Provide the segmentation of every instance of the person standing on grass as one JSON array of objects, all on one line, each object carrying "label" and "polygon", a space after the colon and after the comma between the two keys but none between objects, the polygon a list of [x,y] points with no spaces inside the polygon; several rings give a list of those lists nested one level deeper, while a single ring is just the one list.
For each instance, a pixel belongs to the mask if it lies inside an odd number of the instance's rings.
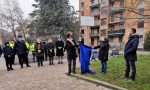
[{"label": "person standing on grass", "polygon": [[72,67],[72,61],[73,63],[73,74],[76,74],[76,70],[75,72],[76,66],[76,61],[77,55],[76,51],[78,47],[78,46],[74,40],[73,40],[72,36],[72,32],[68,32],[67,34],[66,47],[67,52],[68,66],[68,74],[70,77],[70,74],[72,70],[71,71]]},{"label": "person standing on grass", "polygon": [[54,65],[53,61],[54,59],[55,54],[54,50],[55,48],[54,44],[51,39],[48,40],[47,49],[49,60],[49,65]]},{"label": "person standing on grass", "polygon": [[63,64],[63,60],[64,52],[64,43],[60,37],[59,36],[58,41],[57,40],[55,44],[56,48],[56,55],[58,58],[58,64]]},{"label": "person standing on grass", "polygon": [[37,39],[37,41],[35,45],[35,49],[37,61],[38,63],[38,67],[43,66],[44,54],[44,49],[43,44],[40,39]]},{"label": "person standing on grass", "polygon": [[14,50],[11,46],[10,48],[9,42],[6,42],[5,45],[4,49],[3,47],[3,52],[6,63],[7,71],[14,70],[12,67],[13,62],[13,58]]},{"label": "person standing on grass", "polygon": [[107,65],[108,57],[109,53],[108,55],[109,51],[109,47],[110,47],[109,43],[109,39],[106,37],[103,38],[105,39],[100,41],[100,45],[99,45],[95,47],[94,48],[94,49],[98,49],[99,47],[99,56],[98,57],[100,61],[101,59],[101,66],[102,64],[101,73],[105,74],[107,71]]},{"label": "person standing on grass", "polygon": [[125,60],[126,64],[125,77],[128,78],[129,78],[130,68],[131,66],[132,72],[131,78],[134,82],[135,79],[136,73],[136,68],[135,61],[137,61],[137,52],[136,54],[139,43],[139,37],[136,33],[136,29],[134,28],[132,28],[129,38],[129,39],[125,46],[124,55]]}]

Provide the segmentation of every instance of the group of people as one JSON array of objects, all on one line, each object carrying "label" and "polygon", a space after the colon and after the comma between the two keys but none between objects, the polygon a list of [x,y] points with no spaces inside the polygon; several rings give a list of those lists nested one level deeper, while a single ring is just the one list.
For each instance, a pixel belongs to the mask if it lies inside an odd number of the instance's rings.
[{"label": "group of people", "polygon": [[[63,64],[64,48],[64,42],[60,39],[62,38],[58,38],[58,39],[55,44],[54,42],[53,44],[53,42],[50,38],[46,44],[46,42],[42,42],[41,39],[37,39],[34,43],[30,45],[24,41],[22,36],[18,36],[17,40],[15,41],[9,41],[5,42],[4,46],[2,47],[0,47],[0,56],[1,56],[3,52],[6,63],[7,71],[14,70],[12,67],[13,64],[15,64],[15,55],[17,55],[19,60],[19,63],[22,69],[23,67],[24,62],[28,68],[29,66],[30,68],[28,56],[30,50],[32,52],[33,60],[34,63],[36,58],[37,61],[38,63],[38,66],[43,66],[43,62],[45,58],[46,61],[49,56],[49,65],[54,65],[54,62],[53,62],[55,54],[58,58],[58,64]],[[56,53],[54,52],[56,51]],[[56,50],[55,49],[56,47]]]},{"label": "group of people", "polygon": [[[78,56],[76,51],[78,50],[79,52],[77,53],[80,53],[80,48],[79,46],[72,37],[72,32],[68,32],[66,36],[67,38],[64,46],[64,42],[60,39],[62,38],[58,38],[58,41],[54,44],[52,40],[50,39],[49,38],[48,43],[43,43],[39,38],[32,46],[31,44],[32,48],[33,60],[35,60],[35,56],[36,56],[38,64],[38,66],[43,66],[44,54],[45,53],[46,55],[45,59],[47,60],[47,55],[49,58],[49,65],[53,65],[54,64],[53,60],[55,55],[55,50],[54,50],[56,47],[56,56],[58,56],[58,64],[63,64],[63,61],[64,51],[67,50],[68,69],[68,75],[72,74],[70,73],[76,74],[76,70],[75,72],[76,66],[76,60],[77,56]],[[22,40],[22,36],[19,36],[17,41],[14,44],[13,49],[10,44],[9,46],[9,42],[8,42],[5,43],[5,47],[1,50],[0,49],[0,53],[1,55],[3,51],[6,62],[7,70],[13,70],[12,65],[13,64],[15,55],[17,54],[19,59],[19,62],[21,66],[22,69],[23,67],[23,63],[25,62],[27,67],[30,67],[28,59],[29,48],[28,50],[26,43]],[[132,72],[131,79],[134,80],[135,80],[136,72],[136,68],[135,61],[137,61],[137,56],[136,52],[138,47],[139,41],[139,37],[136,33],[136,29],[134,28],[132,28],[129,38],[129,39],[125,46],[124,55],[126,64],[125,77],[125,78],[129,78],[130,68],[131,66]],[[109,53],[108,54],[110,46],[109,44],[109,40],[106,36],[104,39],[105,40],[101,40],[99,45],[95,47],[91,47],[94,49],[98,49],[99,47],[99,54],[98,58],[101,62],[102,67],[101,70],[102,73],[106,74],[107,70],[107,64]],[[79,43],[83,43],[81,40]]]}]

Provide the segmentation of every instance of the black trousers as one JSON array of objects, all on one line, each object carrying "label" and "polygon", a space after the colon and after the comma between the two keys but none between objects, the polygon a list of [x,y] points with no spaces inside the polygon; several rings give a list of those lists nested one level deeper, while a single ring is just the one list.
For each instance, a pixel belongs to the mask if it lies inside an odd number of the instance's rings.
[{"label": "black trousers", "polygon": [[43,59],[45,58],[41,57],[37,57],[38,66],[43,66]]},{"label": "black trousers", "polygon": [[49,65],[53,64],[53,58],[54,60],[53,56],[49,56]]},{"label": "black trousers", "polygon": [[24,61],[25,62],[27,67],[28,66],[29,66],[28,56],[26,55],[18,55],[19,60],[19,64],[20,64],[22,68],[23,66]]},{"label": "black trousers", "polygon": [[12,64],[15,64],[15,55],[13,55],[12,58],[13,62],[12,60]]},{"label": "black trousers", "polygon": [[48,58],[47,52],[46,50],[44,53],[44,58],[47,62],[47,56]]},{"label": "black trousers", "polygon": [[11,69],[12,67],[13,61],[13,57],[5,57],[6,65],[7,69]]},{"label": "black trousers", "polygon": [[129,77],[130,69],[131,67],[132,71],[131,79],[134,80],[136,75],[136,68],[135,61],[126,60],[126,68],[125,77]]},{"label": "black trousers", "polygon": [[[68,71],[69,75],[71,72],[76,73],[75,71],[76,67],[76,59],[68,59]],[[73,66],[73,70],[72,71],[72,66]],[[73,64],[73,65],[72,65],[72,64]]]}]

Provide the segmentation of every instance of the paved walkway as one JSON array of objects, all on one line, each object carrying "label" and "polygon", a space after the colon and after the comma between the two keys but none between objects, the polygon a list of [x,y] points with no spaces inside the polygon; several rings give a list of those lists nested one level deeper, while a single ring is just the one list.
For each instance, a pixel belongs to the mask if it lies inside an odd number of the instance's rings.
[{"label": "paved walkway", "polygon": [[45,62],[43,67],[37,67],[37,63],[33,63],[29,64],[33,67],[28,68],[24,67],[26,68],[21,69],[19,65],[15,65],[14,68],[16,70],[10,72],[6,71],[5,63],[3,58],[1,58],[0,61],[0,90],[108,90],[108,89],[101,86],[97,86],[94,84],[87,82],[71,77],[65,75],[65,73],[67,70],[67,64],[66,59],[64,63],[65,64],[58,65],[56,61],[54,66],[49,66],[47,61]]}]

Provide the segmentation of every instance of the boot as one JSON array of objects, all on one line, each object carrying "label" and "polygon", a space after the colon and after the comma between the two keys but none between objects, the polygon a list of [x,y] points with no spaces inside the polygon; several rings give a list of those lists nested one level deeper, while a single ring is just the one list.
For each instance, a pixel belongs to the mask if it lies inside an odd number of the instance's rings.
[{"label": "boot", "polygon": [[76,74],[76,70],[75,72],[76,67],[76,63],[74,63],[73,66],[73,74]]}]

